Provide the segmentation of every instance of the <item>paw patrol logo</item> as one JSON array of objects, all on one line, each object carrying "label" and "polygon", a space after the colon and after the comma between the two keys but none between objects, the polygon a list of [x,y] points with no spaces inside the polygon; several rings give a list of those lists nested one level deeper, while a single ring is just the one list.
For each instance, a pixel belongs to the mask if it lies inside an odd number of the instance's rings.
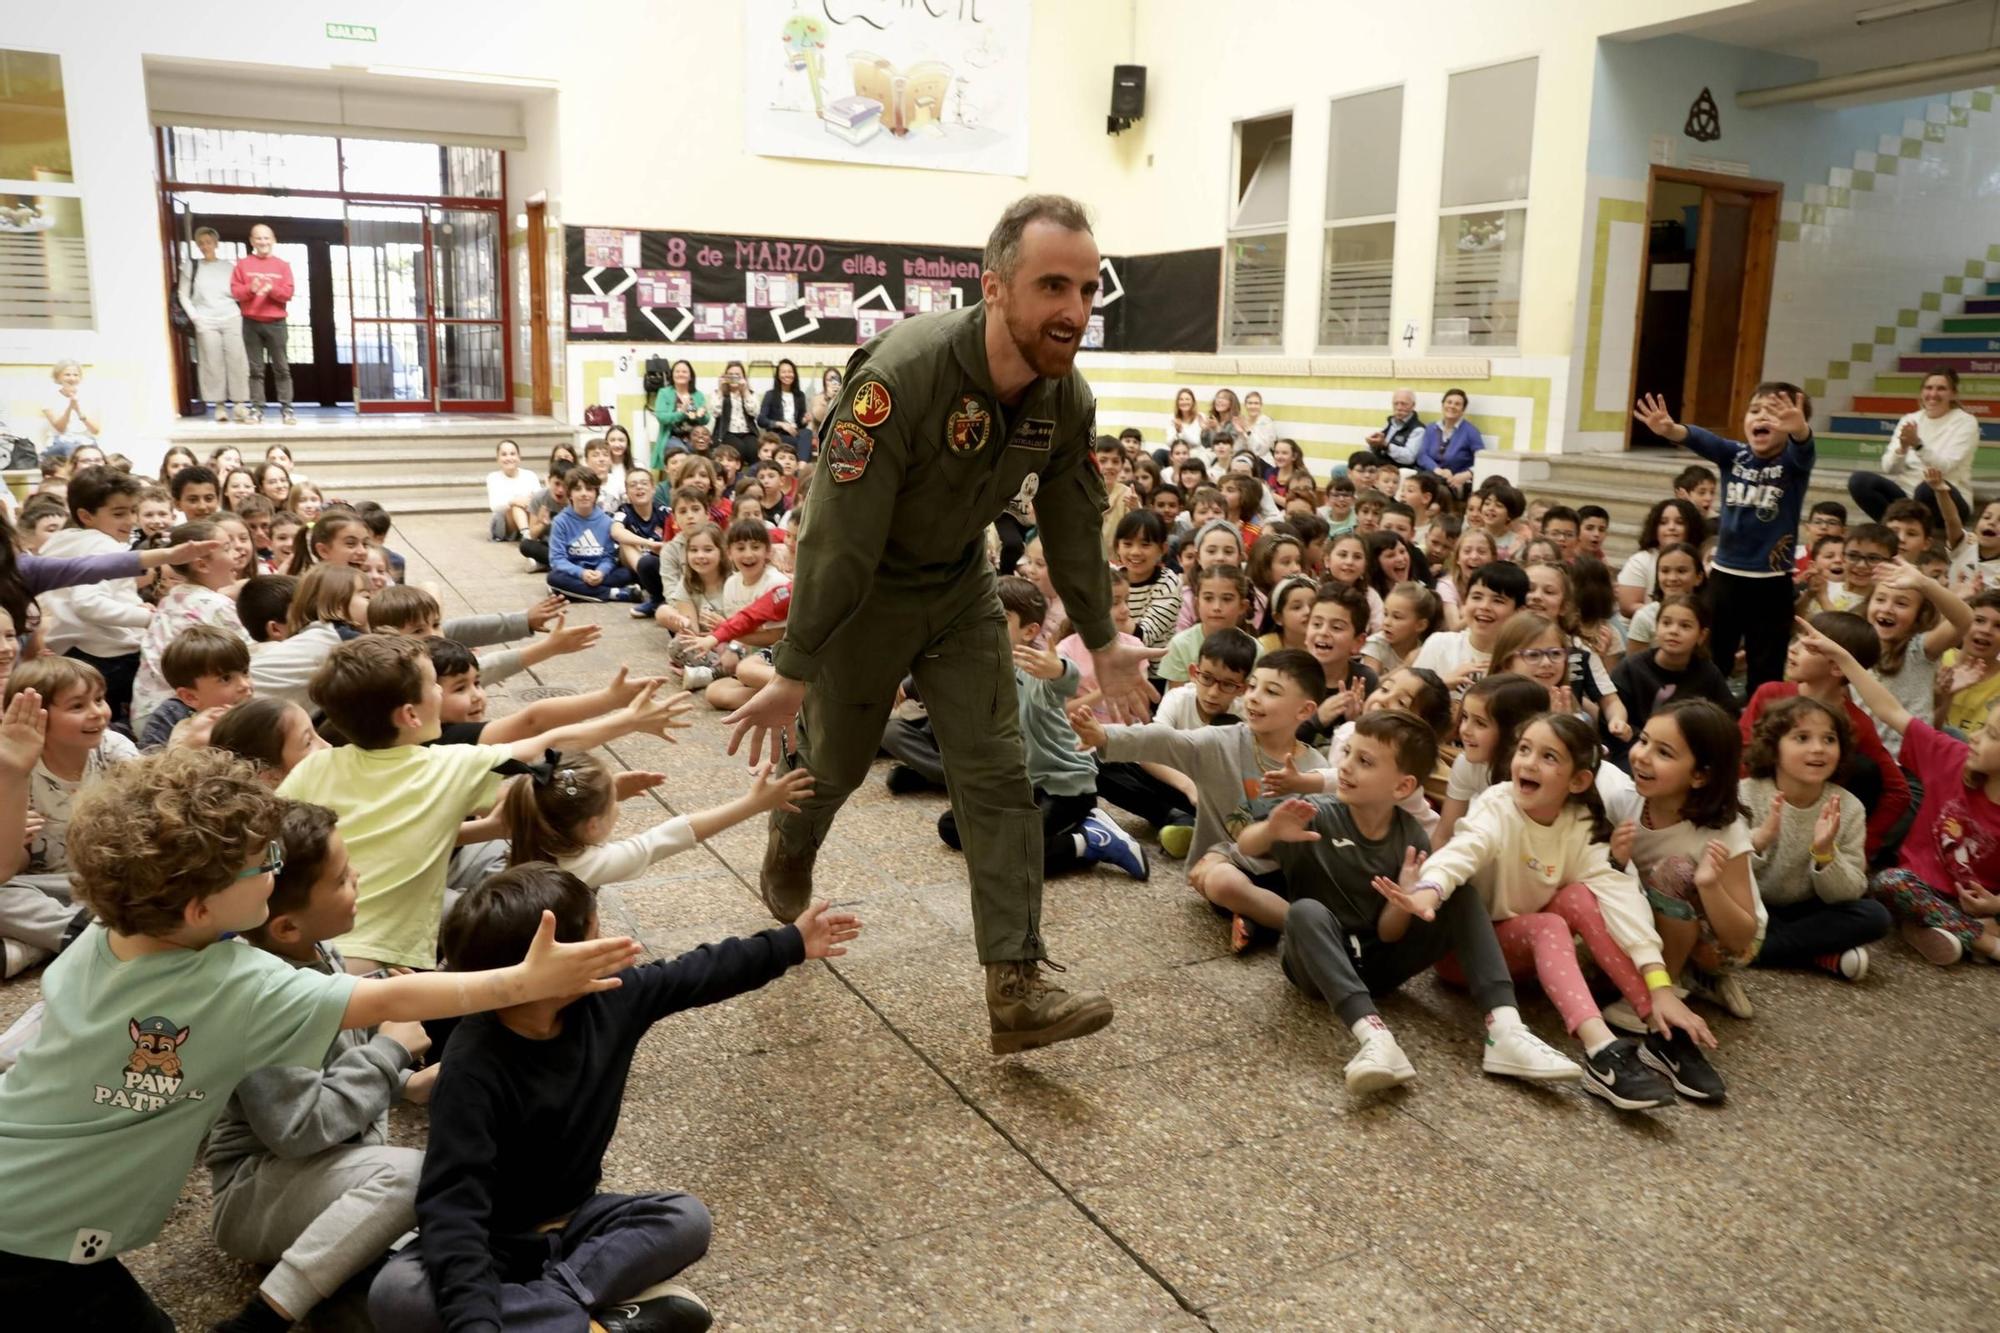
[{"label": "paw patrol logo", "polygon": [[958,409],[951,414],[947,423],[947,442],[952,452],[960,454],[974,453],[982,449],[989,441],[992,422],[991,414],[977,398],[967,395],[962,397]]},{"label": "paw patrol logo", "polygon": [[850,408],[853,419],[863,427],[872,429],[880,426],[889,419],[892,409],[892,400],[888,388],[879,381],[872,380],[862,383],[856,390]]},{"label": "paw patrol logo", "polygon": [[825,466],[836,483],[847,483],[858,479],[865,472],[875,444],[873,438],[854,421],[843,421],[835,424],[828,441],[823,448]]}]

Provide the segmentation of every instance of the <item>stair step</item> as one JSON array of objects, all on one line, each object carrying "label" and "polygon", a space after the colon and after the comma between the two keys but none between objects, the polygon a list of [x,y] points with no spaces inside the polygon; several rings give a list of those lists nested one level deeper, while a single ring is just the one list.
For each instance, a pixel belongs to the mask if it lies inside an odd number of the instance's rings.
[{"label": "stair step", "polygon": [[2000,376],[2000,359],[1990,355],[1953,354],[1905,354],[1897,358],[1898,369],[1903,372],[1921,375],[1940,369],[1955,369],[1962,377],[1975,376]]},{"label": "stair step", "polygon": [[[1877,393],[1859,395],[1854,399],[1853,410],[1865,413],[1887,413],[1899,416],[1919,410],[1921,403],[1916,393],[1907,396]],[[2000,418],[2000,398],[1963,397],[1958,400],[1958,405],[1973,416],[1981,418]],[[1883,389],[1882,377],[1877,377],[1875,389]]]},{"label": "stair step", "polygon": [[[1831,433],[1852,436],[1874,436],[1885,440],[1893,435],[1901,413],[1857,412],[1836,412],[1830,417]],[[1980,437],[1983,442],[2000,442],[2000,420],[1982,420],[1980,424]]]},{"label": "stair step", "polygon": [[[1907,394],[1913,399],[1920,391],[1924,375],[1920,373],[1900,373],[1886,372],[1875,376],[1873,387],[1878,393]],[[1982,398],[1993,398],[2000,401],[2000,376],[1961,375],[1960,392]]]},{"label": "stair step", "polygon": [[2000,337],[1970,335],[1966,336],[1928,335],[1919,339],[1919,353],[1948,356],[1973,356],[2000,353]]},{"label": "stair step", "polygon": [[1986,314],[1974,312],[1961,316],[1947,316],[1942,319],[1942,331],[1947,334],[1983,334],[2000,332],[2000,314]]},{"label": "stair step", "polygon": [[2000,315],[2000,297],[1989,296],[1985,297],[1967,297],[1964,302],[1965,313],[1969,315],[1977,314]]}]

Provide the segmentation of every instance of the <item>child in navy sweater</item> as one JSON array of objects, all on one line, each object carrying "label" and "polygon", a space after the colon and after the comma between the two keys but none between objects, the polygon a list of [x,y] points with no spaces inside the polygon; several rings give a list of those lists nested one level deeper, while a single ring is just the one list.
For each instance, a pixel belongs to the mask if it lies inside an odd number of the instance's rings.
[{"label": "child in navy sweater", "polygon": [[569,505],[553,519],[549,542],[549,588],[575,601],[638,601],[642,595],[632,570],[619,563],[612,531],[613,517],[596,506],[602,480],[587,469],[576,469],[567,478]]},{"label": "child in navy sweater", "polygon": [[1683,444],[1720,468],[1723,486],[1718,543],[1714,554],[1711,587],[1715,618],[1711,639],[1711,655],[1727,675],[1740,644],[1746,652],[1749,694],[1765,683],[1782,679],[1791,626],[1793,546],[1816,455],[1809,397],[1794,384],[1767,381],[1754,390],[1743,421],[1747,443],[1726,440],[1705,430],[1676,423],[1659,395],[1648,395],[1639,401],[1633,415],[1659,437]]}]

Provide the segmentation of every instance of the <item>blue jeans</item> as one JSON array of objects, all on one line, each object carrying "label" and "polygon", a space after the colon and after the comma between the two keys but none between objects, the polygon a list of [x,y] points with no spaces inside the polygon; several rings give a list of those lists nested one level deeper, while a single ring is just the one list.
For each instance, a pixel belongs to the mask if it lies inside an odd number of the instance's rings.
[{"label": "blue jeans", "polygon": [[547,576],[548,586],[553,590],[572,597],[600,601],[622,600],[612,597],[614,590],[632,586],[635,582],[633,571],[615,564],[604,572],[602,581],[594,587],[579,577],[552,570]]},{"label": "blue jeans", "polygon": [[[1849,475],[1848,490],[1851,498],[1877,523],[1889,505],[1900,499],[1914,498],[1931,508],[1942,526],[1943,513],[1939,500],[1927,482],[1918,483],[1913,496],[1905,493],[1899,484],[1878,473],[1856,471]],[[1953,487],[1946,485],[1963,524],[1971,524],[1973,513],[1969,501]]]}]

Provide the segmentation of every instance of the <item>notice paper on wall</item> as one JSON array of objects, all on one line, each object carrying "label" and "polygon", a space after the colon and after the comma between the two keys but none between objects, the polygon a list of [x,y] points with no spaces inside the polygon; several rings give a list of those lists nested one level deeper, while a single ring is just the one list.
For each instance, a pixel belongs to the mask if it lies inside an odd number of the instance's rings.
[{"label": "notice paper on wall", "polygon": [[640,262],[640,236],[638,231],[602,228],[586,228],[584,246],[586,263],[593,267],[636,268]]},{"label": "notice paper on wall", "polygon": [[569,299],[569,328],[573,333],[622,334],[627,330],[625,303],[620,298],[584,297],[572,295]]}]

